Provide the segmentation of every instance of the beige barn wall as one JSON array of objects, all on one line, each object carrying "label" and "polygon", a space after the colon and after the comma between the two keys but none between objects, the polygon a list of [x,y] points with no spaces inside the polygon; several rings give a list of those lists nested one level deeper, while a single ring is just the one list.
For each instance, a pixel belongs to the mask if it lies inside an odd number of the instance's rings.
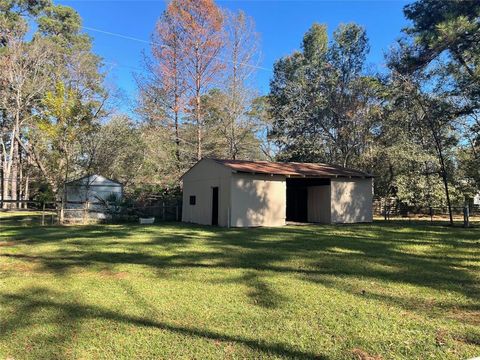
[{"label": "beige barn wall", "polygon": [[[207,225],[211,225],[212,215],[212,187],[219,187],[219,226],[228,226],[228,213],[230,205],[230,184],[231,170],[209,159],[204,159],[193,167],[183,178],[183,198],[182,221]],[[191,195],[196,196],[196,205],[189,205],[189,199]]]},{"label": "beige barn wall", "polygon": [[372,179],[332,179],[331,184],[331,196],[332,212],[331,214],[333,223],[346,223],[369,222],[373,221],[372,203],[373,199]]},{"label": "beige barn wall", "polygon": [[285,225],[286,211],[286,180],[284,176],[278,176],[243,174],[232,174],[231,183],[231,226],[238,227],[261,226],[281,226]]},{"label": "beige barn wall", "polygon": [[317,223],[324,223],[328,224],[331,223],[331,187],[328,185],[321,186],[314,186],[308,187],[308,222]]}]

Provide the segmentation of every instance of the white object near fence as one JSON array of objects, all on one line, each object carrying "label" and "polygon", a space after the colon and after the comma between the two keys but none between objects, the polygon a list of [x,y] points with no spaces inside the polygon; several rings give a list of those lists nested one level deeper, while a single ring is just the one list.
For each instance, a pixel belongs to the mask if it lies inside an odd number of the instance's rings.
[{"label": "white object near fence", "polygon": [[140,225],[141,224],[153,224],[155,220],[155,217],[150,217],[152,218],[139,218]]}]

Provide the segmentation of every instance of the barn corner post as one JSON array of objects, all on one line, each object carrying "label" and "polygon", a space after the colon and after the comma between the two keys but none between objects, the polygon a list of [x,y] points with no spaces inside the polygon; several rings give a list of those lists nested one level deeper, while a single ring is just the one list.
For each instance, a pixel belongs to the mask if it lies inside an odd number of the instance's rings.
[{"label": "barn corner post", "polygon": [[230,229],[231,225],[231,214],[230,205],[227,209],[227,228]]}]

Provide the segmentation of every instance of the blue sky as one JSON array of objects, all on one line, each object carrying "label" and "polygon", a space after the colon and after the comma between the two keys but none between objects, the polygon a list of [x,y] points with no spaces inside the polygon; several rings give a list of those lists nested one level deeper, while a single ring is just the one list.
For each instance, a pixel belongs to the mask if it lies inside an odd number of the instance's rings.
[{"label": "blue sky", "polygon": [[[261,66],[272,70],[275,60],[298,49],[303,35],[314,22],[327,24],[330,34],[340,23],[355,22],[365,27],[370,40],[371,49],[368,59],[369,64],[378,70],[384,69],[384,54],[401,33],[401,29],[407,25],[401,9],[408,2],[395,0],[373,1],[349,1],[339,0],[335,1],[269,0],[232,0],[230,1],[216,1],[219,5],[233,10],[242,9],[255,20],[258,31],[261,37],[262,61]],[[136,1],[122,0],[62,0],[55,2],[74,7],[80,14],[85,27],[124,35],[148,42],[155,24],[165,7],[165,0]],[[109,69],[109,82],[117,87],[131,100],[135,99],[136,89],[133,73],[141,71],[142,65],[143,51],[148,51],[149,45],[144,42],[131,40],[85,29],[94,39],[94,51],[104,59]],[[268,93],[268,85],[272,74],[271,70],[259,70],[255,79],[259,94]],[[129,105],[125,104],[125,111]]]}]

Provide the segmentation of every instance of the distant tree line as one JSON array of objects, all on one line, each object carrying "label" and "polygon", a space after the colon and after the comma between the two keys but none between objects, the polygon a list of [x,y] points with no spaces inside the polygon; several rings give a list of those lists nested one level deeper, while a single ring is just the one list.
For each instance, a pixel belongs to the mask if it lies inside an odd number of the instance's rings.
[{"label": "distant tree line", "polygon": [[150,53],[144,55],[145,71],[134,75],[138,85],[138,98],[130,114],[114,111],[119,100],[116,90],[105,85],[106,71],[101,59],[92,52],[91,38],[81,31],[81,18],[72,8],[54,4],[49,0],[0,0],[0,146],[2,199],[55,199],[62,203],[65,182],[89,173],[97,173],[122,181],[128,193],[138,198],[153,193],[178,193],[179,176],[201,157],[335,163],[368,171],[375,175],[375,195],[384,198],[393,198],[413,206],[459,206],[480,190],[480,3],[466,0],[446,2],[419,0],[405,7],[404,14],[411,24],[386,56],[387,71],[374,71],[368,65],[369,41],[365,28],[353,23],[339,25],[330,39],[325,25],[313,24],[304,36],[300,50],[275,62],[268,95],[261,96],[254,90],[254,77],[261,59],[259,38],[253,19],[242,11],[232,12],[217,6],[213,0],[171,0],[153,30]]},{"label": "distant tree line", "polygon": [[464,200],[480,190],[480,142],[479,119],[480,69],[480,6],[479,2],[420,0],[404,8],[405,15],[412,25],[403,31],[404,35],[387,56],[388,72],[375,74],[367,71],[366,58],[369,48],[366,30],[355,24],[340,25],[333,33],[333,37],[329,42],[325,26],[316,24],[305,34],[301,51],[276,61],[270,93],[266,98],[267,114],[271,120],[270,136],[278,147],[277,158],[287,160],[334,163],[363,169],[375,174],[375,195],[383,197],[395,197],[408,204],[420,206],[446,206],[451,210],[452,204],[463,206]]},{"label": "distant tree line", "polygon": [[[43,195],[48,192],[50,196],[61,201],[65,182],[79,167],[88,168],[88,139],[100,126],[99,119],[105,115],[104,105],[108,94],[102,86],[103,76],[100,70],[101,60],[91,50],[91,39],[81,32],[81,18],[72,8],[53,4],[47,0],[1,0],[0,5],[0,117],[2,132],[0,137],[2,180],[2,198],[15,200],[29,198],[31,190],[30,185],[33,180],[43,184]],[[36,28],[28,27],[35,22]]]}]

